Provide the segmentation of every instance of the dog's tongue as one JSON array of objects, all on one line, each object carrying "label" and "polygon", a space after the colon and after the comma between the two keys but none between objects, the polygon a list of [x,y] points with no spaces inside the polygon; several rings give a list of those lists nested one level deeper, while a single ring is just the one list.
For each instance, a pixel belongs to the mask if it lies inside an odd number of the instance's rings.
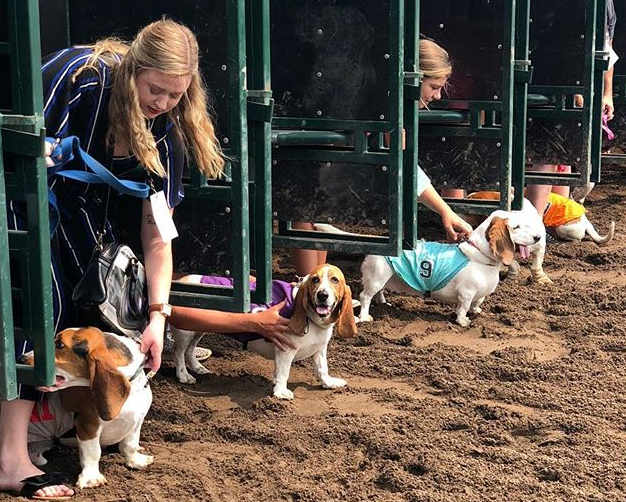
[{"label": "dog's tongue", "polygon": [[524,245],[519,245],[519,250],[520,254],[523,259],[528,259],[530,255],[530,253],[528,247]]},{"label": "dog's tongue", "polygon": [[321,316],[326,316],[330,314],[331,310],[330,306],[317,306],[316,309],[315,308],[317,314]]},{"label": "dog's tongue", "polygon": [[40,386],[36,389],[42,392],[54,392],[59,390],[59,387],[65,383],[65,377],[58,375],[56,375],[55,382],[52,386]]}]

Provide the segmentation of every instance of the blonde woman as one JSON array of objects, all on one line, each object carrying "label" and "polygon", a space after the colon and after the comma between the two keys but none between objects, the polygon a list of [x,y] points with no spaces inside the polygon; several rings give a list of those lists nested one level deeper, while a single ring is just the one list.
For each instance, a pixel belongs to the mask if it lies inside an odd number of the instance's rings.
[{"label": "blonde woman", "polygon": [[[130,44],[111,38],[102,40],[93,45],[67,48],[45,58],[43,65],[44,113],[48,137],[64,138],[71,135],[80,137],[81,147],[121,178],[139,163],[145,169],[145,181],[164,193],[165,211],[171,212],[183,199],[182,175],[188,158],[209,178],[220,177],[224,162],[213,124],[207,112],[207,99],[199,69],[199,52],[196,37],[188,28],[171,20],[163,19],[144,27]],[[71,301],[71,293],[89,260],[97,238],[103,191],[101,185],[89,185],[55,176],[49,184],[57,199],[60,220],[52,242],[52,268],[54,324],[55,330],[83,324]],[[34,401],[41,396],[31,387],[21,386],[20,399],[2,403],[0,418],[0,490],[17,492],[26,497],[62,500],[74,495],[64,476],[44,473],[30,462],[27,451],[27,429]],[[160,368],[163,337],[172,273],[172,242],[164,242],[158,230],[150,201],[143,200],[139,214],[123,214],[123,218],[140,220],[140,232],[147,278],[150,309],[149,322],[142,336],[141,350],[148,355],[152,371]],[[258,320],[252,314],[246,319],[250,329],[255,330],[254,320],[277,338],[287,329],[287,321],[271,310]],[[12,229],[25,228],[25,208],[16,201],[8,201],[9,224]],[[112,191],[108,214],[114,216],[118,205]],[[30,343],[23,343],[15,348],[18,356],[32,348]],[[115,240],[115,230],[108,223],[105,240]],[[83,165],[73,162],[67,168],[84,169]],[[47,157],[48,166],[58,160]],[[47,156],[53,150],[47,145]]]}]

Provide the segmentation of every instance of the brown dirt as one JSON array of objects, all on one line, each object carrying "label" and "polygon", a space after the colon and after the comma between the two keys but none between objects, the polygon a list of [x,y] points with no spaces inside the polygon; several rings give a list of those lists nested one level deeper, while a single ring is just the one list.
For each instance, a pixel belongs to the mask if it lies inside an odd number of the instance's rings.
[{"label": "brown dirt", "polygon": [[[451,307],[399,296],[389,296],[391,305],[373,307],[375,322],[360,326],[357,339],[332,341],[329,350],[330,373],[348,379],[349,388],[339,391],[322,390],[316,385],[309,361],[295,364],[289,381],[296,397],[292,403],[270,398],[272,365],[222,336],[205,337],[204,343],[216,352],[207,364],[212,373],[190,388],[176,383],[170,362],[153,382],[155,401],[143,428],[142,444],[157,460],[145,471],[128,471],[117,452],[104,453],[100,467],[110,482],[106,487],[80,491],[75,501],[325,501],[601,501],[626,500],[626,399],[622,392],[626,376],[625,274],[626,254],[626,167],[608,167],[603,174],[603,183],[588,197],[589,216],[601,233],[614,218],[618,231],[613,243],[602,249],[590,242],[549,245],[545,268],[555,283],[544,288],[529,283],[527,268],[520,283],[502,283],[468,330],[454,324]],[[79,465],[76,451],[60,448],[51,452],[52,467],[78,475]],[[359,257],[331,256],[351,280],[353,290],[359,291]],[[283,260],[276,260],[278,273],[289,273]]]}]

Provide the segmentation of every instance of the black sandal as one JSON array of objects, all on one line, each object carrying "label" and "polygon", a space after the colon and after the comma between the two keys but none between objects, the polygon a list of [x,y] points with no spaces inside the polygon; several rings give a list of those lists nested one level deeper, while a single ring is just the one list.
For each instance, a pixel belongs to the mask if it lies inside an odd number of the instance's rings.
[{"label": "black sandal", "polygon": [[48,496],[34,496],[33,494],[39,490],[49,486],[68,485],[68,477],[62,473],[54,472],[31,476],[20,481],[25,484],[19,492],[14,492],[18,495],[36,500],[44,500],[48,501],[61,500],[70,500],[74,495]]}]

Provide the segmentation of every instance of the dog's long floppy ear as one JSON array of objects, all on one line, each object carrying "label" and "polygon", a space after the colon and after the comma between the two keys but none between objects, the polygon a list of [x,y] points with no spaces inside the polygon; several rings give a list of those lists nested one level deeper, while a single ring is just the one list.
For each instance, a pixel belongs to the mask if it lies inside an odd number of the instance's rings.
[{"label": "dog's long floppy ear", "polygon": [[337,326],[337,336],[340,338],[349,338],[357,335],[357,328],[354,315],[352,300],[351,288],[347,285],[344,285],[344,293],[340,308]]},{"label": "dog's long floppy ear", "polygon": [[74,413],[78,413],[82,411],[90,401],[91,392],[89,388],[80,386],[82,387],[70,387],[59,390],[59,395],[62,406],[66,410]]},{"label": "dog's long floppy ear", "polygon": [[127,378],[114,366],[108,353],[107,347],[103,344],[89,349],[88,359],[90,374],[90,388],[99,415],[102,420],[107,421],[114,419],[120,412],[122,407],[130,393],[130,385]]},{"label": "dog's long floppy ear", "polygon": [[488,228],[486,234],[492,253],[502,261],[504,265],[510,265],[514,260],[514,256],[515,246],[512,240],[508,226],[508,220],[498,217],[494,217],[490,223]]},{"label": "dog's long floppy ear", "polygon": [[307,280],[300,285],[294,303],[294,311],[289,324],[290,330],[296,335],[301,336],[305,334],[307,319],[307,313],[309,292],[308,289],[309,281]]}]

